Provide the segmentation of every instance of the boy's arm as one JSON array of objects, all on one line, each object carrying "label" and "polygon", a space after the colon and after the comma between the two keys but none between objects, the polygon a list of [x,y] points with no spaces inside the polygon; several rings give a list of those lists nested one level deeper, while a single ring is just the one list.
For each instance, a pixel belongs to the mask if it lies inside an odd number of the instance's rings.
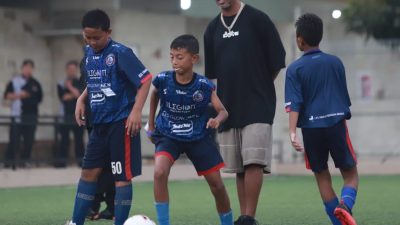
[{"label": "boy's arm", "polygon": [[300,142],[296,132],[297,125],[299,114],[300,113],[292,111],[290,112],[289,113],[289,133],[292,146],[294,147],[296,151],[302,152],[304,149]]},{"label": "boy's arm", "polygon": [[149,121],[149,126],[148,130],[149,132],[153,132],[155,129],[155,116],[159,100],[158,91],[156,88],[154,88],[151,93],[150,100],[150,104]]},{"label": "boy's arm", "polygon": [[85,114],[86,100],[88,96],[87,89],[86,87],[85,89],[78,99],[77,100],[75,112],[75,118],[78,125],[81,126],[86,124],[85,121]]},{"label": "boy's arm", "polygon": [[215,118],[210,118],[208,122],[207,123],[206,128],[211,128],[215,129],[219,127],[220,124],[228,118],[228,113],[224,106],[220,100],[216,93],[216,91],[213,91],[212,94],[211,99],[211,103],[214,108],[218,114],[217,115]]},{"label": "boy's arm", "polygon": [[141,122],[142,110],[144,105],[147,98],[151,83],[151,79],[147,79],[140,87],[137,92],[135,103],[129,116],[128,117],[126,124],[127,134],[132,136],[137,134],[139,131],[141,127]]}]

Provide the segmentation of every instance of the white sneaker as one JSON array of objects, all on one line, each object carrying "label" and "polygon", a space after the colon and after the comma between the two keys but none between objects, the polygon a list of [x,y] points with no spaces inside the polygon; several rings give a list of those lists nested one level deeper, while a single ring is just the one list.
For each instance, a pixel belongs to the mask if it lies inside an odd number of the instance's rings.
[{"label": "white sneaker", "polygon": [[68,221],[64,224],[67,225],[76,225],[76,223],[73,223],[72,220],[70,221]]}]

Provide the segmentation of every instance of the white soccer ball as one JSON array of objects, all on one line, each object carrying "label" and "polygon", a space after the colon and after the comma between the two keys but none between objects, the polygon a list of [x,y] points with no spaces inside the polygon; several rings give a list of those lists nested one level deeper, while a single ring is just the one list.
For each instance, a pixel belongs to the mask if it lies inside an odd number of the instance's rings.
[{"label": "white soccer ball", "polygon": [[144,215],[135,215],[129,218],[125,221],[124,225],[155,225],[157,224],[148,217]]}]

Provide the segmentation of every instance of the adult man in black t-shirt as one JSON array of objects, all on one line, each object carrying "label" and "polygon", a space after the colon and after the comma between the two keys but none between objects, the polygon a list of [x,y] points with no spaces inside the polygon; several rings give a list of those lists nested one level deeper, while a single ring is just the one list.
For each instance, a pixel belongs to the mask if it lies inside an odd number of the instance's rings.
[{"label": "adult man in black t-shirt", "polygon": [[263,173],[270,173],[272,152],[272,127],[276,105],[276,97],[274,81],[280,71],[285,65],[285,52],[278,33],[273,23],[266,14],[238,0],[215,0],[222,12],[210,22],[204,35],[205,53],[205,73],[208,78],[218,80],[217,93],[229,112],[229,118],[222,125],[218,138],[220,149],[226,165],[223,171],[237,174],[236,178],[241,215],[235,224],[256,224],[255,215],[263,178]]},{"label": "adult man in black t-shirt", "polygon": [[11,102],[11,116],[13,117],[13,121],[10,127],[9,142],[5,157],[6,161],[5,166],[8,167],[16,168],[15,155],[22,135],[24,143],[24,148],[20,155],[21,160],[20,164],[23,168],[30,159],[33,144],[35,135],[38,112],[38,106],[42,99],[42,89],[40,83],[32,76],[34,67],[34,61],[27,59],[22,62],[21,75],[15,76],[7,85],[4,95],[4,99]]},{"label": "adult man in black t-shirt", "polygon": [[68,61],[65,68],[66,74],[66,78],[59,82],[57,86],[59,98],[62,104],[63,118],[63,123],[60,124],[59,129],[61,136],[61,141],[58,149],[57,150],[55,167],[65,167],[66,165],[68,155],[69,143],[70,143],[69,136],[70,131],[72,130],[74,135],[75,151],[75,156],[79,165],[80,165],[84,153],[84,149],[83,136],[84,128],[77,125],[75,121],[75,112],[76,102],[81,93],[80,90],[80,82],[78,76],[78,70],[79,66],[77,61]]}]

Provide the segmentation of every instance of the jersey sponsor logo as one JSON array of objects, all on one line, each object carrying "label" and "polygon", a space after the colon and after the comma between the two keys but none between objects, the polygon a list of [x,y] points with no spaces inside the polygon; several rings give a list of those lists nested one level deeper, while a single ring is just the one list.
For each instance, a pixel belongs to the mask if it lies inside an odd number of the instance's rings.
[{"label": "jersey sponsor logo", "polygon": [[163,78],[161,77],[166,77],[166,74],[165,73],[161,73],[157,75],[158,77]]},{"label": "jersey sponsor logo", "polygon": [[165,118],[166,120],[181,121],[194,120],[199,118],[202,117],[196,114],[190,115],[189,116],[183,115],[184,116],[180,115],[172,115],[168,113],[168,112],[164,110],[163,112],[162,110],[161,116]]},{"label": "jersey sponsor logo", "polygon": [[231,32],[226,31],[225,32],[222,36],[224,39],[229,38],[235,37],[239,36],[239,31],[229,31]]},{"label": "jersey sponsor logo", "polygon": [[203,92],[199,90],[197,90],[193,95],[193,99],[195,102],[199,102],[203,101],[204,97]]},{"label": "jersey sponsor logo", "polygon": [[94,92],[96,93],[91,93],[90,104],[100,104],[104,102],[105,100],[105,95],[103,93],[99,92]]},{"label": "jersey sponsor logo", "polygon": [[172,112],[186,113],[195,109],[196,107],[197,106],[193,104],[189,105],[178,104],[169,102],[166,102],[166,107]]},{"label": "jersey sponsor logo", "polygon": [[340,112],[336,113],[332,113],[325,115],[319,116],[315,116],[315,117],[312,115],[310,116],[309,121],[312,121],[317,120],[324,119],[337,116],[343,116],[346,114],[343,112]]},{"label": "jersey sponsor logo", "polygon": [[109,66],[113,66],[115,63],[115,55],[111,53],[112,54],[107,55],[106,59],[105,60],[106,65]]},{"label": "jersey sponsor logo", "polygon": [[87,74],[90,78],[95,77],[101,78],[99,77],[103,76],[106,76],[107,74],[107,70],[103,69],[105,70],[87,70]]},{"label": "jersey sponsor logo", "polygon": [[322,56],[319,54],[317,55],[316,55],[310,58],[315,59],[320,58]]},{"label": "jersey sponsor logo", "polygon": [[100,59],[100,56],[93,56],[93,59],[96,60]]},{"label": "jersey sponsor logo", "polygon": [[176,90],[176,93],[179,95],[185,95],[188,93],[180,90]]},{"label": "jersey sponsor logo", "polygon": [[141,78],[148,72],[148,69],[144,69],[139,75],[138,73],[138,77]]},{"label": "jersey sponsor logo", "polygon": [[171,132],[172,133],[176,135],[181,135],[179,136],[187,135],[191,135],[193,132],[193,122],[188,123],[184,123],[178,124],[170,122]]},{"label": "jersey sponsor logo", "polygon": [[199,79],[199,82],[206,83],[207,84],[208,83],[206,79]]}]

